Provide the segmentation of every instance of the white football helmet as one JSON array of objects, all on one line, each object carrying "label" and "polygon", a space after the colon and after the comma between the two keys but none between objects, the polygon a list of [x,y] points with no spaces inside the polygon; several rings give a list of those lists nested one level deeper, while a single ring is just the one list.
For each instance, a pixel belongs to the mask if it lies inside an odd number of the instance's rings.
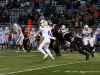
[{"label": "white football helmet", "polygon": [[4,29],[0,28],[0,34],[2,34],[2,30]]},{"label": "white football helmet", "polygon": [[18,24],[16,23],[14,23],[13,28],[17,28],[18,26]]},{"label": "white football helmet", "polygon": [[85,25],[84,28],[86,31],[87,31],[89,27],[87,26],[89,25]]},{"label": "white football helmet", "polygon": [[63,25],[62,24],[61,29],[65,29],[66,27],[67,26]]},{"label": "white football helmet", "polygon": [[100,29],[98,28],[95,30],[100,31]]},{"label": "white football helmet", "polygon": [[32,32],[34,32],[34,28],[32,28]]},{"label": "white football helmet", "polygon": [[41,20],[40,22],[40,26],[48,26],[48,22],[45,20]]},{"label": "white football helmet", "polygon": [[8,30],[10,28],[6,27],[5,30]]}]

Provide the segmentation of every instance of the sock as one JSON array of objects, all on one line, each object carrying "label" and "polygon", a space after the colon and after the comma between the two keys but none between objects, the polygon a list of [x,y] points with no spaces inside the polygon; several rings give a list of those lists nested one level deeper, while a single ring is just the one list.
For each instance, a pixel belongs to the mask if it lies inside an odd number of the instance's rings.
[{"label": "sock", "polygon": [[16,49],[19,51],[19,48]]},{"label": "sock", "polygon": [[53,57],[49,49],[46,50],[46,51],[52,59],[52,57]]},{"label": "sock", "polygon": [[23,47],[23,52],[25,50]]}]

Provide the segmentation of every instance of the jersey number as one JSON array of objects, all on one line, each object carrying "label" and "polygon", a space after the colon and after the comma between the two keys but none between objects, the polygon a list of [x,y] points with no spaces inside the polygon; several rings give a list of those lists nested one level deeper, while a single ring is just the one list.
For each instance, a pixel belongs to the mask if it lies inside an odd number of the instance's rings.
[{"label": "jersey number", "polygon": [[50,31],[48,31],[48,36],[49,34],[52,38],[52,33],[51,35]]}]

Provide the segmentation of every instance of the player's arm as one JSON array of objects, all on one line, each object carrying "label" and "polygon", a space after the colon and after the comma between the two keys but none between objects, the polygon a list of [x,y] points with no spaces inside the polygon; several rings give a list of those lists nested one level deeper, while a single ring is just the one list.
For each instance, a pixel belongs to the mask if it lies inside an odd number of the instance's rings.
[{"label": "player's arm", "polygon": [[19,37],[20,33],[21,35],[21,30],[19,28],[18,31],[19,33],[17,37]]},{"label": "player's arm", "polygon": [[29,39],[32,39],[38,35],[41,31],[41,29],[39,29],[34,36],[33,36]]}]

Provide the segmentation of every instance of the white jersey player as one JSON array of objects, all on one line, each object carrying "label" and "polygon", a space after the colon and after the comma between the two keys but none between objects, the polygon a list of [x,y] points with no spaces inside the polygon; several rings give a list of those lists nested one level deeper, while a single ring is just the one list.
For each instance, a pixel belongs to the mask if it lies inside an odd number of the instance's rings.
[{"label": "white jersey player", "polygon": [[[51,59],[54,59],[54,57],[52,56],[52,54],[51,54],[50,50],[48,48],[50,43],[50,39],[55,39],[55,37],[53,37],[51,32],[51,27],[48,26],[48,24],[46,20],[41,20],[40,23],[41,25],[38,31],[36,32],[36,34],[31,38],[32,39],[36,36],[41,32],[42,33],[42,36],[39,44],[37,48],[39,51],[44,54],[44,58],[43,59],[46,59],[49,53],[49,56],[51,57]],[[42,49],[44,47],[44,50]],[[44,51],[44,50],[46,50]],[[45,51],[47,51],[45,52]],[[48,52],[46,53],[46,52]],[[48,54],[47,53],[48,53]]]},{"label": "white jersey player", "polygon": [[96,35],[99,34],[100,30],[99,28],[97,28],[94,34],[94,44],[96,44]]},{"label": "white jersey player", "polygon": [[89,43],[91,51],[93,51],[94,47],[93,34],[92,29],[87,26],[89,25],[85,25],[83,30],[82,31],[83,42],[86,47],[88,44]]},{"label": "white jersey player", "polygon": [[17,51],[15,52],[19,52],[19,46],[18,45],[22,46],[23,52],[25,52],[25,50],[23,44],[24,36],[22,32],[22,30],[20,26],[17,26],[19,25],[15,23],[13,26],[14,30],[14,32],[15,32],[19,35],[16,37],[17,39],[16,43],[17,47]]},{"label": "white jersey player", "polygon": [[34,46],[33,43],[35,42],[36,38],[32,39],[30,39],[31,37],[35,35],[35,31],[33,27],[32,29],[29,36],[30,44],[29,46],[31,47],[31,45]]},{"label": "white jersey player", "polygon": [[10,49],[9,41],[8,40],[10,32],[9,28],[7,26],[4,31],[4,40],[5,48],[7,48],[6,44],[7,46],[8,44]]},{"label": "white jersey player", "polygon": [[[3,30],[4,29],[0,28],[0,44],[3,44],[4,43],[4,39]],[[0,45],[0,49],[2,49],[2,45]]]}]

